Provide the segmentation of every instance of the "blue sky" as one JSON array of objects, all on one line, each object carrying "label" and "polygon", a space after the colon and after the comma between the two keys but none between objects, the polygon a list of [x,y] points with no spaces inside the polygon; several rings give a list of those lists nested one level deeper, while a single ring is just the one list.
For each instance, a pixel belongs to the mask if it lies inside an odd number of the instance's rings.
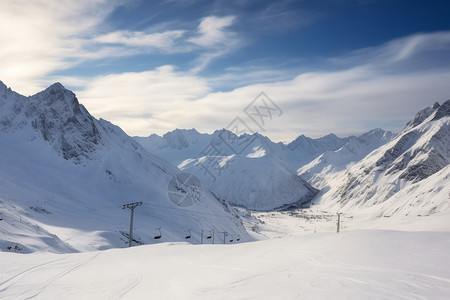
[{"label": "blue sky", "polygon": [[244,0],[214,1],[192,0],[139,1],[103,0],[23,1],[1,0],[0,23],[0,80],[22,94],[34,94],[56,81],[75,91],[79,99],[95,117],[107,119],[120,126],[130,135],[162,134],[176,128],[195,128],[204,133],[225,127],[238,115],[253,128],[243,109],[263,90],[282,110],[283,114],[269,121],[261,132],[276,140],[290,140],[301,134],[316,137],[332,132],[342,136],[361,133],[376,127],[398,131],[418,109],[450,99],[450,1],[367,0],[261,1]]}]

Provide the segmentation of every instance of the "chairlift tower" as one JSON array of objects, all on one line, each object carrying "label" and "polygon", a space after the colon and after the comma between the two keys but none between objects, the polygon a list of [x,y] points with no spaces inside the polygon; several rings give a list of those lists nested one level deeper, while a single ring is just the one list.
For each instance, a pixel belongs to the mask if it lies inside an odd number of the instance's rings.
[{"label": "chairlift tower", "polygon": [[129,208],[131,211],[130,225],[129,238],[129,247],[131,247],[132,243],[132,237],[133,223],[134,209],[138,206],[142,205],[142,201],[138,202],[137,202],[125,204],[123,205],[122,209]]}]

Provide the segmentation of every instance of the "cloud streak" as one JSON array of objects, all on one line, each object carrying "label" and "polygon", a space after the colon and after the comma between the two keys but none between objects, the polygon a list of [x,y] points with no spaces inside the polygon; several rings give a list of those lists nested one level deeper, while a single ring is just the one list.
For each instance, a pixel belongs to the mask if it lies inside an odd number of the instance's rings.
[{"label": "cloud streak", "polygon": [[[145,85],[149,92],[143,93],[141,88],[131,83],[148,76],[148,74],[137,73],[127,74],[133,79],[118,91],[114,89],[112,95],[108,89],[122,80],[116,81],[121,75],[113,75],[102,78],[103,86],[94,81],[80,96],[97,115],[101,115],[123,127],[131,135],[147,135],[153,132],[162,134],[175,128],[196,128],[207,133],[226,126],[237,116],[242,116],[244,107],[249,103],[262,91],[266,92],[285,112],[282,117],[270,123],[265,133],[277,140],[290,140],[302,133],[316,137],[332,132],[342,135],[356,134],[377,127],[398,131],[418,109],[430,105],[435,101],[444,101],[450,98],[448,87],[450,80],[450,68],[439,70],[420,69],[421,63],[417,66],[415,72],[392,72],[388,70],[411,64],[417,56],[430,62],[441,59],[433,56],[434,50],[446,48],[450,49],[450,45],[443,43],[435,44],[436,49],[428,45],[421,45],[429,41],[429,37],[421,37],[414,51],[400,60],[394,58],[418,37],[410,36],[371,49],[379,54],[380,63],[373,59],[362,60],[359,51],[358,58],[349,56],[346,61],[358,61],[358,64],[336,71],[303,73],[290,80],[268,83],[252,84],[226,92],[211,92],[212,79],[176,72],[174,68],[166,66],[163,70],[157,70],[152,76],[163,78],[166,86],[160,87],[149,78]],[[101,101],[111,101],[115,106],[116,113],[96,109],[94,103],[101,107]],[[120,110],[134,109],[135,118],[123,118],[120,114]],[[438,39],[444,41],[450,36],[450,32],[441,32]],[[127,99],[145,99],[147,104],[137,103],[129,103]],[[146,112],[151,113],[152,117],[148,118],[136,115]],[[178,89],[192,91],[185,93],[173,93]],[[180,78],[184,78],[184,83],[175,87],[170,84],[179,84]],[[251,119],[246,121],[251,127]],[[392,63],[385,64],[386,59]],[[95,93],[97,98],[91,97]]]},{"label": "cloud streak", "polygon": [[48,74],[56,70],[66,69],[78,63],[87,56],[84,48],[86,35],[97,27],[115,7],[120,5],[119,1],[90,0],[70,1],[43,1],[6,0],[2,2],[0,13],[0,61],[1,65],[0,72],[1,79],[17,87],[18,90],[24,93],[31,93],[41,88],[42,84],[41,80]]},{"label": "cloud streak", "polygon": [[107,34],[98,36],[93,40],[101,44],[116,44],[131,47],[143,48],[142,52],[146,52],[150,53],[155,52],[164,53],[168,54],[169,53],[186,52],[185,48],[177,47],[177,43],[186,32],[183,30],[172,30],[163,32],[151,33],[140,32],[120,31],[112,32]]},{"label": "cloud streak", "polygon": [[[122,127],[131,135],[147,135],[153,132],[161,134],[174,128],[194,127],[209,132],[228,125],[260,91],[264,91],[280,105],[285,113],[282,118],[273,122],[266,132],[270,137],[281,140],[290,139],[301,133],[317,136],[333,132],[343,135],[360,132],[376,127],[399,129],[414,112],[436,100],[443,101],[450,97],[448,87],[450,80],[450,31],[417,34],[397,39],[375,47],[361,49],[326,61],[333,71],[303,72],[291,66],[270,66],[270,64],[227,68],[221,73],[202,75],[211,62],[234,52],[245,45],[246,39],[237,28],[249,20],[238,14],[221,15],[216,11],[210,11],[205,17],[189,22],[189,26],[182,26],[178,23],[162,23],[138,30],[123,29],[119,30],[107,21],[111,13],[127,1],[85,0],[44,1],[4,0],[0,11],[0,79],[22,94],[33,94],[56,80],[78,88],[78,97],[95,116],[108,119]],[[138,54],[179,55],[189,70],[183,71],[165,62],[158,67],[140,72],[125,72],[100,76],[87,75],[83,77],[61,72],[86,63],[99,64],[112,58],[131,57]],[[286,17],[279,6],[269,5],[260,17],[275,20]],[[217,92],[225,87],[227,92]],[[290,1],[281,3],[283,8]]]},{"label": "cloud streak", "polygon": [[[45,1],[4,0],[0,12],[0,65],[0,78],[24,94],[31,94],[51,83],[53,73],[69,69],[89,61],[100,61],[111,58],[129,57],[141,54],[154,54],[167,55],[188,53],[193,56],[192,73],[196,73],[208,66],[211,61],[230,52],[239,42],[238,35],[227,28],[235,22],[235,16],[209,16],[197,21],[199,25],[195,28],[169,28],[154,26],[143,31],[124,30],[105,32],[107,17],[127,1],[113,0]],[[80,81],[74,80],[73,85]],[[72,80],[67,84],[72,85]]]}]

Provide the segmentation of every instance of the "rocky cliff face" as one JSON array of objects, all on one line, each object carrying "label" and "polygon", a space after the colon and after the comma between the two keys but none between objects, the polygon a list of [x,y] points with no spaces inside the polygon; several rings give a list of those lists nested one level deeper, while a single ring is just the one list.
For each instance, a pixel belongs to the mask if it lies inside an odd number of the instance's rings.
[{"label": "rocky cliff face", "polygon": [[82,105],[80,105],[74,93],[65,89],[60,83],[56,83],[45,90],[35,95],[29,97],[25,97],[13,92],[5,86],[0,87],[0,98],[4,98],[0,104],[2,111],[0,118],[1,130],[13,132],[17,130],[24,129],[31,127],[36,132],[40,134],[44,140],[50,143],[58,153],[66,159],[79,163],[83,158],[92,159],[96,150],[103,146],[102,138],[96,124],[95,120]]}]

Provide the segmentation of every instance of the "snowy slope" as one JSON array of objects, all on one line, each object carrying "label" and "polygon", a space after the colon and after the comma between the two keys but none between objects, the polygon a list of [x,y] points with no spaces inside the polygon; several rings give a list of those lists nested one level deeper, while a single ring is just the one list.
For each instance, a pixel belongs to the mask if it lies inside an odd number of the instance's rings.
[{"label": "snowy slope", "polygon": [[450,292],[450,262],[448,255],[450,236],[449,232],[407,232],[383,230],[365,230],[348,232],[311,234],[236,245],[207,245],[165,244],[103,251],[61,255],[42,253],[27,255],[4,253],[0,257],[1,270],[0,297],[4,299],[30,298],[43,299],[220,299],[447,299]]},{"label": "snowy slope", "polygon": [[351,210],[367,208],[382,215],[392,216],[392,214],[411,214],[426,215],[448,211],[450,199],[450,179],[449,175],[450,153],[450,100],[440,105],[436,104],[419,112],[416,116],[397,137],[385,145],[375,150],[359,162],[347,170],[337,174],[329,183],[330,189],[322,192],[316,201],[325,207],[339,207],[343,210]]},{"label": "snowy slope", "polygon": [[[236,212],[204,187],[198,201],[190,207],[179,207],[170,200],[168,194],[168,183],[180,171],[168,162],[149,153],[119,128],[106,121],[94,119],[78,101],[73,93],[67,90],[60,84],[55,84],[44,91],[33,96],[25,97],[13,92],[0,82],[0,208],[3,217],[0,223],[0,247],[4,252],[8,247],[21,248],[21,253],[45,249],[58,252],[91,250],[127,246],[127,240],[130,210],[122,210],[122,204],[141,201],[143,205],[135,209],[134,236],[136,242],[145,244],[163,241],[182,241],[191,229],[192,238],[188,242],[199,243],[202,230],[226,231],[241,237],[244,242],[248,237]],[[152,238],[160,232],[156,227],[160,227],[164,237],[158,241]]]},{"label": "snowy slope", "polygon": [[[247,156],[235,155],[214,157],[213,161],[210,163],[211,157],[203,157],[199,159],[191,159],[180,165],[182,170],[193,174],[202,179],[203,182],[227,201],[231,204],[253,210],[264,211],[301,205],[310,202],[318,192],[305,181],[286,168],[275,159],[266,155],[261,151]],[[204,166],[209,166],[209,171],[205,172]]]},{"label": "snowy slope", "polygon": [[393,132],[385,131],[381,129],[375,129],[358,136],[352,136],[348,138],[344,145],[335,151],[326,151],[311,162],[297,170],[297,174],[307,181],[315,187],[321,189],[326,186],[335,173],[347,169],[351,164],[359,161],[374,150],[390,141],[395,135]]}]

